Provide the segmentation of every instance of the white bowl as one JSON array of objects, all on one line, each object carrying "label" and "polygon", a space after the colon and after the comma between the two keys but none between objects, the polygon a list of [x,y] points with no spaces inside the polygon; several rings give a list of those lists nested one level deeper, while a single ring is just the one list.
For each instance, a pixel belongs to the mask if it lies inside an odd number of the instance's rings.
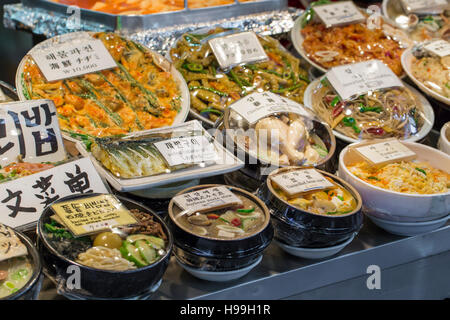
[{"label": "white bowl", "polygon": [[[403,81],[404,86],[408,89],[418,98],[421,103],[423,107],[424,123],[422,127],[418,133],[404,140],[405,141],[414,142],[419,141],[426,137],[433,127],[434,122],[435,118],[433,109],[431,105],[425,97],[417,90],[404,82]],[[319,84],[322,77],[311,82],[306,89],[304,93],[304,105],[308,108],[314,113],[314,110],[312,102],[312,94]],[[342,133],[336,130],[333,130],[334,135],[338,138],[348,143],[354,143],[359,141],[359,140],[349,137]]]},{"label": "white bowl", "polygon": [[438,149],[442,151],[449,155],[450,155],[450,142],[447,138],[447,137],[446,133],[449,132],[450,134],[450,122],[447,122],[441,129],[438,144]]},{"label": "white bowl", "polygon": [[[15,80],[18,96],[21,102],[27,100],[23,92],[22,75],[26,60],[30,57],[31,53],[50,47],[54,44],[58,44],[71,41],[75,39],[90,37],[95,32],[75,32],[54,37],[46,40],[33,47],[22,59],[17,70]],[[179,86],[181,95],[181,109],[174,119],[172,125],[184,123],[189,113],[190,105],[190,94],[186,82],[181,74],[170,62],[170,73]],[[164,57],[157,53],[148,49],[149,52],[153,55],[156,60],[168,62]],[[75,142],[79,141],[68,134],[64,132],[62,132],[64,139]]]},{"label": "white bowl", "polygon": [[297,257],[308,259],[321,259],[329,257],[334,255],[341,251],[345,247],[352,242],[355,236],[354,234],[353,236],[344,242],[338,245],[324,248],[308,248],[296,247],[285,244],[275,240],[274,241],[281,249],[289,254],[293,255]]},{"label": "white bowl", "polygon": [[216,272],[212,271],[204,271],[189,267],[177,260],[178,264],[185,270],[193,276],[200,279],[208,281],[217,282],[225,282],[235,280],[244,276],[247,274],[260,263],[262,259],[262,254],[253,264],[244,268],[236,270]]},{"label": "white bowl", "polygon": [[[435,194],[409,194],[397,192],[381,188],[370,184],[354,176],[348,169],[346,164],[355,161],[348,152],[350,147],[356,145],[355,143],[344,148],[339,156],[339,176],[356,188],[363,200],[363,209],[367,215],[387,220],[402,222],[431,221],[442,218],[450,213],[450,192]],[[418,143],[408,142],[401,142],[406,146],[417,154],[417,160],[427,162],[435,168],[448,172],[450,167],[450,156],[436,149]]]},{"label": "white bowl", "polygon": [[390,233],[403,236],[414,236],[420,234],[429,232],[437,229],[446,224],[450,216],[448,215],[442,218],[434,220],[423,222],[401,222],[381,219],[372,215],[368,215],[369,219],[375,224],[379,227]]},{"label": "white bowl", "polygon": [[402,66],[404,70],[408,76],[421,90],[430,96],[448,105],[450,105],[450,98],[447,98],[432,90],[423,84],[423,83],[413,76],[411,65],[415,58],[413,54],[412,53],[412,48],[408,48],[408,49],[404,51],[401,57],[401,60]]}]

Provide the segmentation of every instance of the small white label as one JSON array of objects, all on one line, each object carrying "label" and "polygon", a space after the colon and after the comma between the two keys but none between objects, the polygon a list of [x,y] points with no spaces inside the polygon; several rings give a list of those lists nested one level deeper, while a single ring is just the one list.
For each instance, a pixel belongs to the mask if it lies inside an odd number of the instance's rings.
[{"label": "small white label", "polygon": [[450,44],[448,41],[442,40],[436,40],[424,46],[425,49],[430,52],[441,57],[444,57],[450,55]]},{"label": "small white label", "polygon": [[401,0],[402,5],[405,10],[409,13],[417,12],[420,13],[432,12],[436,10],[440,10],[445,8],[449,5],[448,4],[447,0]]},{"label": "small white label", "polygon": [[326,77],[336,91],[343,100],[347,100],[359,95],[372,91],[395,87],[403,87],[401,80],[396,76],[392,70],[379,60],[372,60],[363,62],[334,67],[329,71],[327,72]]},{"label": "small white label", "polygon": [[10,226],[14,228],[32,223],[38,220],[44,208],[59,199],[72,194],[88,194],[93,192],[104,193],[109,192],[89,158],[82,158],[38,173],[2,183],[0,190],[0,222]]},{"label": "small white label", "polygon": [[179,195],[173,198],[174,202],[178,206],[183,210],[188,210],[191,212],[205,212],[209,210],[228,207],[229,206],[237,205],[241,205],[242,203],[241,199],[237,196],[225,186],[219,186],[217,187],[213,187]]},{"label": "small white label", "polygon": [[183,164],[191,164],[216,161],[218,157],[214,144],[208,140],[205,136],[190,136],[192,137],[175,138],[154,143],[155,145],[170,166],[175,166]]},{"label": "small white label", "polygon": [[301,104],[289,99],[270,92],[256,92],[242,98],[230,106],[235,111],[251,124],[255,123],[259,120],[273,114],[280,113],[292,113],[308,117],[312,117]]},{"label": "small white label", "polygon": [[314,11],[327,28],[334,26],[340,26],[346,24],[361,22],[365,20],[365,17],[358,9],[353,2],[349,1],[345,1],[341,2],[333,3],[313,7]]},{"label": "small white label", "polygon": [[416,156],[414,152],[404,145],[397,140],[392,140],[388,141],[367,145],[360,147],[355,147],[355,150],[359,153],[365,158],[374,164],[379,164],[390,161],[396,161]]},{"label": "small white label", "polygon": [[32,57],[45,77],[48,82],[55,81],[74,77],[103,70],[117,67],[116,63],[104,45],[101,40],[93,39],[78,39],[68,43],[56,44],[49,49],[36,51],[31,54]]},{"label": "small white label", "polygon": [[272,177],[271,176],[271,180],[277,184],[283,191],[290,195],[292,195],[307,192],[314,190],[321,190],[334,187],[334,184],[325,178],[321,173],[314,169],[302,169],[279,174]]},{"label": "small white label", "polygon": [[118,224],[118,222],[114,219],[109,219],[111,220],[107,220],[99,222],[93,223],[86,225],[83,226],[83,229],[87,232],[94,232],[96,231],[108,229],[112,227],[113,226],[117,226]]},{"label": "small white label", "polygon": [[2,104],[0,111],[0,165],[4,166],[18,161],[18,155],[26,162],[45,162],[49,161],[54,162],[63,160],[67,157],[60,131],[56,108],[52,100],[30,100],[22,102],[10,102]]},{"label": "small white label", "polygon": [[209,40],[209,44],[221,68],[226,69],[244,63],[248,63],[260,61],[268,59],[267,55],[254,32],[248,31],[249,32],[244,32],[216,38]]}]

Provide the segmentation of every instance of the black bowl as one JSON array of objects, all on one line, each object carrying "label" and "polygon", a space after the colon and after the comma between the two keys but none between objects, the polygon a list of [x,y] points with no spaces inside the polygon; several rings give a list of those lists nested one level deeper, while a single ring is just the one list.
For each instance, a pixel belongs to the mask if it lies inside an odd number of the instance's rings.
[{"label": "black bowl", "polygon": [[38,252],[32,241],[26,236],[22,233],[15,230],[14,231],[22,242],[27,248],[28,252],[28,258],[29,258],[33,268],[33,274],[29,281],[21,289],[10,295],[0,300],[31,300],[36,299],[38,295],[40,290],[42,266],[41,260]]},{"label": "black bowl", "polygon": [[[159,261],[151,265],[133,270],[121,271],[113,271],[97,269],[82,265],[63,256],[59,253],[49,243],[43,233],[45,223],[49,220],[49,216],[53,214],[52,210],[48,206],[44,211],[38,223],[37,229],[38,239],[38,247],[42,257],[45,270],[49,276],[59,282],[58,285],[63,285],[67,291],[74,295],[89,296],[93,298],[127,298],[136,296],[146,293],[159,282],[168,266],[173,245],[173,239],[169,229],[161,218],[148,208],[134,201],[118,195],[118,199],[129,209],[137,209],[152,214],[155,220],[161,224],[168,239],[168,243],[166,253]],[[68,279],[72,274],[67,268],[71,266],[79,266],[80,274],[81,289],[69,289],[65,284]],[[72,195],[58,200],[57,202],[67,201],[87,196],[85,195]],[[99,194],[89,194],[90,197]]]},{"label": "black bowl", "polygon": [[359,231],[362,226],[363,217],[362,210],[362,200],[358,192],[350,185],[341,179],[329,173],[318,170],[321,174],[330,178],[348,190],[356,200],[357,206],[353,211],[347,214],[334,216],[320,215],[305,211],[291,205],[276,194],[272,187],[270,176],[283,172],[299,169],[299,167],[288,167],[281,168],[273,172],[258,191],[258,195],[266,204],[270,209],[272,220],[275,230],[275,238],[279,241],[291,246],[310,248],[331,247],[347,240]]},{"label": "black bowl", "polygon": [[[274,232],[271,224],[269,211],[262,201],[247,191],[231,186],[226,186],[232,191],[248,197],[262,208],[262,210],[266,216],[265,224],[260,231],[247,237],[233,240],[222,240],[199,236],[185,229],[175,222],[174,217],[180,210],[172,200],[169,205],[169,222],[174,238],[174,253],[177,259],[182,263],[190,267],[206,271],[228,271],[237,270],[249,266],[257,260],[270,243],[273,237]],[[211,183],[211,185],[202,185],[189,188],[182,191],[179,194],[190,192],[201,189],[219,186]]]}]

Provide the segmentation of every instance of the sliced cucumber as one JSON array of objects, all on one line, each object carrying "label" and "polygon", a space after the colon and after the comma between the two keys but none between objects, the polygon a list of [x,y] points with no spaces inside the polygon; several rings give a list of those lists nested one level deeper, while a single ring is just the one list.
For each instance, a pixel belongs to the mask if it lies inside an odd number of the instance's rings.
[{"label": "sliced cucumber", "polygon": [[135,244],[139,251],[141,255],[141,256],[146,262],[148,264],[154,263],[157,257],[155,249],[149,246],[145,240],[137,240]]},{"label": "sliced cucumber", "polygon": [[123,257],[124,258],[132,262],[138,267],[144,267],[149,264],[141,257],[140,250],[128,241],[124,241],[120,249],[120,251]]},{"label": "sliced cucumber", "polygon": [[135,234],[137,235],[131,235],[127,237],[127,241],[133,243],[137,242],[139,240],[144,240],[148,242],[152,247],[158,250],[160,249],[164,249],[165,248],[165,244],[164,240],[154,236],[139,234]]}]

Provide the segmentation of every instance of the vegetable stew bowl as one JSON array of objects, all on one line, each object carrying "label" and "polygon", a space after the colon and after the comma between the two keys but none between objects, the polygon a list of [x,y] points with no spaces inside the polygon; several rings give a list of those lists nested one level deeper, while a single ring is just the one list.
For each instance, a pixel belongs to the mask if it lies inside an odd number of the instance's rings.
[{"label": "vegetable stew bowl", "polygon": [[[162,219],[148,208],[130,199],[118,196],[118,199],[129,209],[137,209],[143,212],[150,213],[157,222],[161,224],[164,232],[167,236],[167,249],[165,255],[161,259],[154,263],[144,267],[131,270],[121,271],[117,271],[101,270],[86,266],[71,260],[58,253],[56,249],[52,247],[44,235],[44,224],[49,221],[49,217],[54,214],[50,207],[45,208],[37,225],[38,244],[38,248],[43,260],[44,270],[51,277],[60,283],[56,284],[65,286],[66,282],[73,272],[68,272],[68,268],[72,266],[79,267],[80,273],[81,289],[70,289],[66,287],[62,290],[76,296],[78,292],[81,296],[96,298],[105,298],[114,299],[135,297],[146,293],[154,287],[160,282],[169,262],[173,245],[173,238],[168,228]],[[65,197],[56,201],[55,203],[76,199],[87,196],[78,194]],[[100,194],[89,194],[89,196],[95,196]]]},{"label": "vegetable stew bowl", "polygon": [[27,236],[22,233],[18,231],[14,230],[14,231],[20,240],[27,248],[28,252],[28,256],[32,265],[33,273],[31,277],[27,283],[20,289],[14,293],[0,300],[30,300],[36,298],[40,290],[40,279],[42,270],[42,266],[41,259],[39,255],[38,251],[31,240]]},{"label": "vegetable stew bowl", "polygon": [[[349,148],[357,144],[352,144],[343,149],[339,157],[339,176],[354,187],[360,193],[363,200],[365,214],[379,219],[403,222],[411,222],[435,220],[447,216],[450,212],[450,192],[435,194],[409,194],[397,192],[381,188],[370,184],[358,178],[348,170],[347,166],[357,160],[349,152]],[[417,143],[409,142],[401,142],[418,155],[416,160],[425,161],[435,168],[448,172],[450,165],[450,156],[434,148]]]},{"label": "vegetable stew bowl", "polygon": [[[181,210],[172,199],[169,205],[169,221],[174,239],[174,253],[179,263],[193,269],[202,271],[223,272],[242,269],[256,263],[272,240],[273,236],[273,229],[270,220],[270,215],[268,209],[262,201],[252,194],[239,188],[231,186],[227,186],[228,189],[235,193],[248,198],[258,205],[265,216],[265,220],[263,225],[259,231],[244,238],[225,240],[196,235],[195,233],[189,231],[180,224],[174,218]],[[209,185],[200,185],[183,190],[179,194],[191,192],[202,189],[220,186],[215,184]]]},{"label": "vegetable stew bowl", "polygon": [[259,198],[261,198],[270,209],[271,217],[275,230],[275,238],[278,242],[292,247],[311,248],[319,248],[332,247],[340,244],[355,236],[359,231],[362,226],[363,218],[362,209],[362,200],[358,192],[350,185],[338,177],[324,171],[318,170],[322,175],[330,178],[349,191],[356,201],[356,205],[355,209],[348,213],[340,215],[325,215],[315,214],[301,209],[290,204],[279,196],[273,188],[270,177],[281,173],[299,169],[299,167],[286,167],[275,170],[268,176],[267,180],[257,192]]},{"label": "vegetable stew bowl", "polygon": [[[403,82],[404,86],[412,92],[418,99],[421,103],[423,107],[423,111],[424,123],[422,127],[416,135],[413,135],[404,141],[409,141],[414,142],[419,141],[425,138],[433,127],[434,122],[435,118],[433,109],[431,105],[425,97],[417,90],[411,86]],[[308,108],[313,112],[314,112],[312,101],[312,97],[315,90],[319,85],[323,77],[311,82],[305,91],[304,100],[304,105]],[[333,129],[333,133],[337,138],[346,142],[347,143],[354,143],[359,140],[349,137],[342,133],[338,131]]]},{"label": "vegetable stew bowl", "polygon": [[[23,81],[23,78],[25,63],[32,53],[47,49],[54,45],[74,41],[78,39],[84,39],[88,38],[96,32],[75,32],[54,37],[46,40],[33,47],[21,61],[16,72],[15,82],[19,99],[22,101],[28,100],[25,93],[25,89]],[[169,61],[159,54],[150,50],[143,46],[153,57],[155,63],[164,70],[170,73],[179,87],[181,96],[181,106],[180,110],[174,119],[172,125],[179,124],[185,122],[189,112],[190,106],[190,95],[185,81],[183,77]],[[64,139],[74,142],[79,141],[67,133],[62,132]],[[130,41],[130,40],[124,37],[125,40]]]}]

